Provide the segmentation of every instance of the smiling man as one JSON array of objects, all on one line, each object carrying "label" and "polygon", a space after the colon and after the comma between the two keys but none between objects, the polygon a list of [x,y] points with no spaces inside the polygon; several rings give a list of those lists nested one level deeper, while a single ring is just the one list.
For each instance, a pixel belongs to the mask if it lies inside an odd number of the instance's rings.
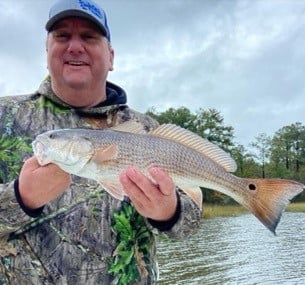
[{"label": "smiling man", "polygon": [[[185,237],[196,229],[201,219],[201,207],[175,187],[171,178],[163,171],[156,167],[151,168],[150,173],[156,183],[144,176],[141,171],[131,166],[119,176],[127,197],[124,201],[120,201],[107,194],[96,182],[72,176],[53,164],[41,166],[27,145],[39,134],[48,130],[66,128],[80,128],[103,129],[118,125],[126,121],[133,120],[141,123],[146,131],[153,129],[159,125],[153,119],[129,108],[126,104],[126,94],[123,89],[107,80],[108,72],[113,70],[114,52],[110,43],[110,32],[104,11],[94,2],[82,0],[60,0],[51,9],[46,26],[47,34],[47,59],[49,75],[33,95],[2,97],[0,103],[0,140],[4,147],[9,147],[14,161],[0,160],[3,175],[0,187],[0,235],[2,239],[0,266],[0,284],[57,284],[154,284],[158,276],[154,233],[159,231],[171,237],[180,238]],[[123,230],[130,229],[127,235]],[[19,164],[21,171],[15,166]]]},{"label": "smiling man", "polygon": [[113,70],[113,64],[114,52],[108,40],[103,32],[93,23],[89,20],[85,19],[72,17],[60,21],[51,26],[47,39],[48,63],[48,68],[52,79],[52,88],[59,98],[68,104],[77,107],[87,107],[94,106],[106,99],[106,80],[108,72]]}]

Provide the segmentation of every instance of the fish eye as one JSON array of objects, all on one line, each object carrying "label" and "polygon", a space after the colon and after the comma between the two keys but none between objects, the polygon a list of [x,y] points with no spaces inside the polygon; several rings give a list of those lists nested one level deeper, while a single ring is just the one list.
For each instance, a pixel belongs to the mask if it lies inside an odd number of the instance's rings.
[{"label": "fish eye", "polygon": [[55,136],[52,132],[50,135],[49,133],[49,138],[52,139],[56,138],[55,137]]},{"label": "fish eye", "polygon": [[254,184],[249,184],[248,186],[249,190],[253,190],[251,191],[256,190],[256,185]]}]

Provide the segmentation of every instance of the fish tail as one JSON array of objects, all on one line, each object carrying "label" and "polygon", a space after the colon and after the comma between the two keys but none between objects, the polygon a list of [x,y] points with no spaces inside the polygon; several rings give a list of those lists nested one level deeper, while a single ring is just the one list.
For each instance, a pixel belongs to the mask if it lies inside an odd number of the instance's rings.
[{"label": "fish tail", "polygon": [[294,181],[282,179],[245,179],[247,182],[248,191],[252,197],[245,206],[272,232],[275,234],[276,228],[280,220],[282,213],[289,202],[297,195],[303,191],[305,186],[302,184]]}]

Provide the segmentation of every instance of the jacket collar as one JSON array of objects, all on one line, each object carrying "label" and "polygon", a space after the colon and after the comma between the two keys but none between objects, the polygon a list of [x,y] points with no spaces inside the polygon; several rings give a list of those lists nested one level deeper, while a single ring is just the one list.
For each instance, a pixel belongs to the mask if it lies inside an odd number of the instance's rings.
[{"label": "jacket collar", "polygon": [[106,84],[106,96],[107,96],[106,100],[102,102],[96,106],[87,108],[75,108],[62,101],[53,91],[51,87],[51,79],[49,75],[41,84],[38,89],[37,93],[45,97],[61,107],[68,109],[74,109],[76,112],[86,114],[99,114],[107,112],[111,109],[115,109],[123,107],[127,107],[126,103],[127,101],[127,97],[126,93],[122,88],[115,84],[107,81]]}]

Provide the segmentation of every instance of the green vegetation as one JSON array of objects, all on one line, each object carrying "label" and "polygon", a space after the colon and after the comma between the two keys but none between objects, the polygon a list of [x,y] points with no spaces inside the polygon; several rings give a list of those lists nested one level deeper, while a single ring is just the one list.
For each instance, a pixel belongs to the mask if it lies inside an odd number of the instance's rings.
[{"label": "green vegetation", "polygon": [[242,214],[248,213],[248,210],[243,207],[239,205],[226,205],[208,204],[204,204],[203,207],[203,218],[225,217],[229,217],[238,216]]},{"label": "green vegetation", "polygon": [[[243,207],[237,204],[235,205],[226,205],[208,204],[204,204],[203,207],[203,218],[225,217],[229,217],[238,216],[247,213],[249,213],[249,211]],[[291,203],[286,207],[285,211],[288,212],[305,212],[305,203]]]},{"label": "green vegetation", "polygon": [[286,211],[289,212],[305,212],[305,203],[297,202],[299,203],[292,203],[287,206]]}]

